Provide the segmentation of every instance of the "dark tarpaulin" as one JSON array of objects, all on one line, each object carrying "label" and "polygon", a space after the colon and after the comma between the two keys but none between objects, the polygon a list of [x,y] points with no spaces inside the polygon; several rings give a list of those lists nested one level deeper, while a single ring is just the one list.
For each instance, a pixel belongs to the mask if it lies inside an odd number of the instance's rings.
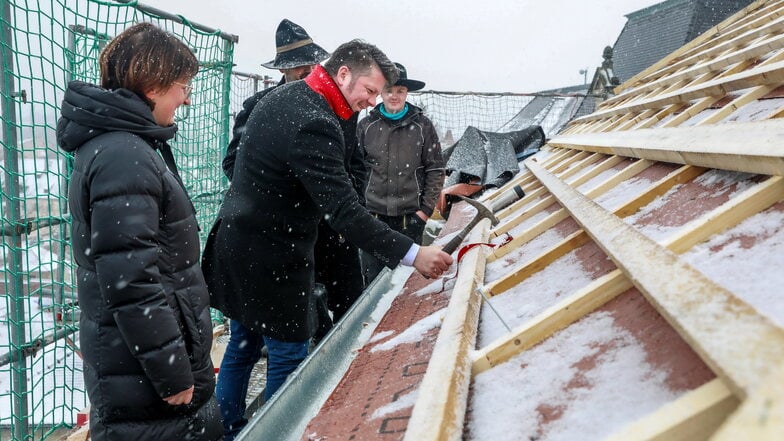
[{"label": "dark tarpaulin", "polygon": [[538,151],[545,142],[545,135],[541,127],[537,125],[518,131],[499,133],[480,130],[472,126],[468,127],[458,142],[444,151],[447,177],[445,187],[461,183],[479,184],[484,188],[499,187],[510,180],[520,169],[519,162]]}]

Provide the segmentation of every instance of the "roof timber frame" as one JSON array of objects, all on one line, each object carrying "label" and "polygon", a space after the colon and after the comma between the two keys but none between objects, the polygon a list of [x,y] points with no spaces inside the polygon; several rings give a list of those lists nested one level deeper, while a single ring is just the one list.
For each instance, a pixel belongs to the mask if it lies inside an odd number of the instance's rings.
[{"label": "roof timber frame", "polygon": [[[507,289],[588,240],[594,241],[619,266],[471,355],[471,376],[492,368],[565,328],[632,287],[637,288],[719,377],[666,405],[610,438],[614,440],[777,439],[784,430],[784,331],[740,299],[683,261],[678,254],[784,199],[784,119],[784,105],[764,115],[761,122],[723,123],[730,115],[784,85],[784,1],[759,0],[615,90],[624,93],[603,103],[597,112],[575,122],[546,146],[552,153],[541,162],[529,158],[524,171],[485,200],[490,201],[514,185],[523,185],[526,197],[496,214],[503,223],[491,230],[486,223],[482,235],[498,237],[557,202],[562,207],[516,236],[520,239],[488,253],[486,262],[491,262],[570,216],[583,227],[527,262],[523,262],[503,278],[481,288],[484,296],[501,295]],[[718,207],[687,223],[669,238],[655,243],[621,220],[680,182],[690,181],[706,168],[738,171],[769,176]],[[420,394],[405,439],[459,439],[456,421],[462,421],[465,402],[449,411],[438,405],[435,417],[428,413],[428,406]],[[657,161],[684,164],[630,201],[609,211],[591,200]],[[576,188],[629,158],[634,161],[583,195]],[[689,128],[680,126],[712,106],[719,109]],[[427,394],[436,389],[438,373],[428,368]],[[418,427],[442,424],[451,430],[421,431]],[[463,262],[460,273],[478,274],[480,270]],[[444,334],[445,341],[455,342],[454,331]],[[482,301],[474,288],[473,301]],[[464,366],[464,360],[454,360],[455,365]],[[475,339],[475,330],[466,333]]]},{"label": "roof timber frame", "polygon": [[[624,277],[620,270],[615,270],[601,277],[508,334],[475,353],[473,370],[476,374],[501,363],[548,337],[554,332],[577,320],[633,286],[631,281]],[[683,253],[696,244],[716,233],[737,224],[751,214],[762,211],[780,200],[784,199],[784,178],[772,177],[765,182],[752,188],[730,201],[689,223],[673,236],[662,242],[663,246],[676,253]],[[500,290],[493,291],[497,288],[498,282],[483,287],[487,295],[502,294]],[[545,258],[561,245],[559,244],[544,252],[541,257]],[[687,177],[681,173],[677,173],[681,177]]]},{"label": "roof timber frame", "polygon": [[774,83],[777,87],[784,84],[784,62],[779,61],[774,63],[758,66],[746,71],[719,78],[713,79],[697,85],[685,88],[659,96],[652,97],[640,102],[635,102],[619,107],[601,110],[581,118],[578,122],[599,120],[607,117],[619,115],[629,112],[641,112],[653,108],[661,108],[667,105],[684,103],[696,99],[704,98],[706,96],[724,96],[732,92],[761,85],[765,83]]},{"label": "roof timber frame", "polygon": [[707,49],[724,41],[743,33],[748,29],[753,29],[760,26],[771,18],[781,15],[782,5],[766,0],[758,0],[701,35],[648,68],[639,73],[615,89],[617,94],[636,86],[645,78],[655,77],[667,74],[667,66],[673,65],[677,60],[682,59],[691,54],[700,53],[703,48]]},{"label": "roof timber frame", "polygon": [[550,190],[563,206],[568,207],[572,216],[670,323],[714,371],[726,381],[735,394],[743,397],[765,377],[771,367],[784,364],[784,331],[759,314],[744,301],[717,284],[664,248],[569,186],[546,170],[531,162],[526,165]]}]

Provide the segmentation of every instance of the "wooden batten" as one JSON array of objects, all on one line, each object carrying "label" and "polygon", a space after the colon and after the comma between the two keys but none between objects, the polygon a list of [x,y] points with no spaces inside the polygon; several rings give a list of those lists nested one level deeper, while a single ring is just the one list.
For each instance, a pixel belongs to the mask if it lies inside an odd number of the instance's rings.
[{"label": "wooden batten", "polygon": [[784,433],[784,388],[784,364],[773,367],[771,374],[761,382],[756,389],[742,405],[738,412],[732,415],[710,441],[734,441],[738,440],[773,441],[781,440]]},{"label": "wooden batten", "polygon": [[604,441],[708,441],[723,422],[739,406],[739,401],[720,379],[715,379],[702,386],[667,404],[657,411],[630,425]]},{"label": "wooden batten", "polygon": [[[471,376],[471,363],[469,354],[475,345],[479,312],[482,300],[479,289],[480,281],[484,279],[485,261],[483,251],[478,247],[467,252],[461,263],[455,288],[453,290],[448,308],[442,324],[434,350],[420,387],[417,399],[403,440],[416,441],[456,440],[462,439],[463,425]],[[469,236],[469,242],[487,242],[489,234],[489,219],[483,219]]]},{"label": "wooden batten", "polygon": [[706,96],[725,95],[731,92],[757,86],[768,84],[779,84],[784,82],[784,62],[779,62],[755,67],[748,70],[725,77],[714,79],[698,85],[685,88],[661,96],[653,97],[645,101],[631,104],[627,106],[600,111],[582,118],[592,120],[628,112],[642,111],[650,108],[659,109],[667,105],[687,102],[694,99],[702,98]]},{"label": "wooden batten", "polygon": [[567,146],[577,149],[661,161],[759,174],[776,175],[784,175],[784,154],[779,141],[784,134],[784,119],[716,125],[657,129],[644,129],[633,131],[564,136],[550,141],[556,145]]},{"label": "wooden batten", "polygon": [[603,305],[634,286],[619,270],[615,270],[595,280],[578,291],[502,337],[476,352],[473,357],[473,365],[472,370],[475,375],[506,361],[512,357],[546,339],[558,330],[562,329]]}]

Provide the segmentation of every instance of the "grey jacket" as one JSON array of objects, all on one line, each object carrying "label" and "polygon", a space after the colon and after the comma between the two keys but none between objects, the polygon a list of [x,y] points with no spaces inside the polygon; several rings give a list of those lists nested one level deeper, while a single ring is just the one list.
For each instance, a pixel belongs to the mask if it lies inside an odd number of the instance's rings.
[{"label": "grey jacket", "polygon": [[380,104],[364,119],[358,125],[359,144],[365,151],[370,173],[365,191],[366,207],[371,212],[387,216],[401,216],[421,210],[428,216],[432,214],[445,178],[445,167],[439,140],[433,124],[422,112],[420,108],[408,103],[409,111],[402,119],[394,121],[383,116],[379,110]]}]

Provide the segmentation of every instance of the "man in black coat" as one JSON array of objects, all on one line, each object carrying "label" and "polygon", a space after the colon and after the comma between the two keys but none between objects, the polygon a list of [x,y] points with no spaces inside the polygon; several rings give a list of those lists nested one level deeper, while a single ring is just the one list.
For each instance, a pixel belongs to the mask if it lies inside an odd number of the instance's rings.
[{"label": "man in black coat", "polygon": [[[318,324],[315,340],[320,340],[330,329],[348,310],[363,291],[364,285],[358,247],[346,241],[323,220],[319,225],[315,254],[316,281],[325,288],[317,300]],[[278,86],[305,78],[315,66],[329,57],[329,53],[312,41],[305,29],[285,18],[280,23],[276,32],[276,41],[277,53],[274,59],[261,65],[267,68],[279,70],[283,75],[277,86],[260,91],[243,102],[243,108],[236,116],[233,128],[233,135],[222,163],[223,170],[228,179],[232,182],[239,143],[245,130],[249,115],[261,99]],[[368,170],[363,157],[363,151],[359,149],[356,137],[358,113],[354,113],[348,120],[341,120],[347,149],[345,164],[348,172],[361,201],[364,205],[363,189],[367,182]],[[328,310],[332,311],[331,318]]]},{"label": "man in black coat", "polygon": [[[232,329],[251,334],[261,335],[268,350],[267,400],[307,355],[308,342],[315,332],[314,283],[314,249],[319,221],[323,218],[348,241],[371,253],[391,268],[400,263],[411,265],[428,277],[438,277],[452,264],[452,258],[437,247],[419,247],[409,238],[394,231],[368,213],[360,203],[345,166],[346,146],[341,122],[349,119],[354,113],[372,105],[385,84],[397,80],[397,69],[379,49],[358,39],[339,46],[324,67],[319,66],[304,80],[280,86],[270,93],[253,109],[241,140],[232,184],[208,239],[202,260],[213,306],[232,319]],[[231,339],[225,353],[238,361],[228,372],[224,362],[218,381],[246,385],[252,366],[240,364],[248,345],[233,344]]]}]

